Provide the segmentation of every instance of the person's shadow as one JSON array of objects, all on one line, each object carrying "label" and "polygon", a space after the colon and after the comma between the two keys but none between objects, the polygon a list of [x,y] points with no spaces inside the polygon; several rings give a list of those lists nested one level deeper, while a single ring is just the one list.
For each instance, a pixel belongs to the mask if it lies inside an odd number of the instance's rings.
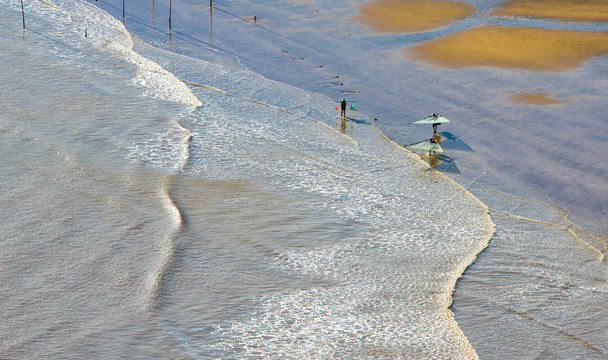
[{"label": "person's shadow", "polygon": [[342,119],[346,120],[359,124],[363,124],[367,125],[371,124],[371,122],[367,120],[358,119],[351,117],[350,117],[347,116]]}]

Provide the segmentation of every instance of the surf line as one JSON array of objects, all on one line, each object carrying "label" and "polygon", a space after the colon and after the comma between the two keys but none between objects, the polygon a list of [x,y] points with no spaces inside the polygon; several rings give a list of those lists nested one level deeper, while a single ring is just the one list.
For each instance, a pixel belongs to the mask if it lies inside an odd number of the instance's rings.
[{"label": "surf line", "polygon": [[173,175],[167,175],[164,182],[159,190],[159,195],[163,201],[163,206],[169,214],[171,218],[172,225],[169,231],[164,235],[160,244],[160,255],[158,260],[152,271],[148,273],[144,298],[144,307],[145,311],[152,311],[160,306],[159,300],[163,292],[164,279],[167,272],[175,261],[177,246],[174,240],[175,235],[183,228],[183,219],[181,211],[170,195],[170,190]]},{"label": "surf line", "polygon": [[522,311],[519,311],[508,308],[505,306],[499,305],[497,306],[501,308],[506,312],[518,316],[531,322],[539,325],[547,329],[555,331],[571,339],[580,343],[587,348],[603,355],[606,355],[602,350],[592,345],[580,337],[571,333],[565,331],[555,326],[546,324],[536,319],[532,316]]},{"label": "surf line", "polygon": [[[557,215],[569,224],[565,225],[560,225],[556,223],[543,220],[532,219],[513,214],[508,212],[504,214],[510,217],[523,221],[542,224],[555,227],[571,233],[571,235],[584,245],[602,254],[602,260],[607,263],[607,258],[602,249],[606,249],[608,247],[608,243],[603,239],[593,234],[577,225],[570,218],[571,213],[563,207],[558,205],[550,205],[543,201],[527,198],[520,196],[511,194],[495,189],[493,191],[503,196],[511,198],[518,199],[535,203],[545,207],[549,207],[556,206],[561,212],[557,212]],[[591,240],[597,243],[592,245],[589,241],[583,240],[580,234],[587,236]],[[467,190],[481,180],[481,178],[467,186]],[[590,223],[597,226],[597,222],[590,221]],[[496,210],[491,210],[491,212],[501,212]]]},{"label": "surf line", "polygon": [[[169,230],[163,237],[160,244],[160,255],[157,263],[148,275],[144,305],[146,311],[151,311],[160,306],[160,299],[163,293],[164,279],[175,260],[177,251],[177,245],[174,239],[176,234],[180,232],[184,225],[184,221],[181,210],[174,200],[171,196],[171,187],[174,180],[174,175],[165,175],[163,180],[159,186],[158,193],[162,201],[164,208],[169,215],[172,225]],[[180,129],[184,133],[182,161],[174,167],[176,172],[183,171],[188,165],[190,161],[190,148],[192,135],[188,129],[178,121],[174,121],[174,125]]]},{"label": "surf line", "polygon": [[329,129],[352,142],[356,147],[359,143],[347,135],[320,121],[279,107],[248,98],[244,98],[229,94],[222,90],[214,87],[199,84],[195,83],[185,80],[180,80],[185,84],[217,92],[228,97],[235,98],[243,100],[278,111],[307,120],[312,121],[325,126]]},{"label": "surf line", "polygon": [[190,162],[191,152],[191,143],[192,135],[188,129],[179,121],[175,121],[175,125],[182,131],[184,132],[183,149],[182,155],[183,154],[181,163],[177,164],[175,168],[179,171],[183,171],[188,166]]},{"label": "surf line", "polygon": [[217,88],[205,85],[197,84],[186,80],[182,80],[185,84],[214,91],[222,94],[228,97],[237,98],[251,102],[255,104],[267,107],[276,110],[292,115],[304,118],[306,117],[278,107],[268,104],[260,102],[259,101],[247,98],[241,98],[234,95],[229,94],[222,90]]},{"label": "surf line", "polygon": [[[184,225],[184,219],[181,210],[171,195],[171,188],[176,176],[171,174],[166,174],[159,180],[157,193],[161,200],[162,206],[169,216],[170,222],[170,226],[159,242],[159,253],[158,258],[151,271],[148,273],[145,285],[144,304],[144,309],[146,312],[156,310],[162,305],[161,300],[166,280],[166,275],[175,262],[177,251],[177,245],[175,241],[175,237],[182,229]],[[178,173],[182,171],[188,166],[190,158],[190,143],[192,135],[188,129],[177,120],[172,124],[183,132],[183,146],[182,161],[174,166],[174,171]]]},{"label": "surf line", "polygon": [[568,227],[561,226],[561,225],[542,220],[536,220],[509,213],[506,213],[507,216],[523,221],[551,226],[565,231],[574,238],[574,239],[594,252],[599,256],[599,260],[605,261],[605,255],[601,251],[585,241],[580,237],[572,230]]}]

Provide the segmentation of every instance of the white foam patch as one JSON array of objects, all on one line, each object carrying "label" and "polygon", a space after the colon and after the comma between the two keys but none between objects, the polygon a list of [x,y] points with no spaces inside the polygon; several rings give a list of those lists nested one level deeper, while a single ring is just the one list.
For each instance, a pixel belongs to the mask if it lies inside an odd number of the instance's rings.
[{"label": "white foam patch", "polygon": [[49,2],[34,2],[28,6],[33,11],[54,18],[58,24],[63,24],[62,29],[57,29],[65,39],[66,33],[72,34],[74,41],[68,45],[78,47],[87,44],[105,50],[137,67],[137,74],[133,80],[134,84],[147,88],[143,95],[196,107],[201,106],[202,102],[189,90],[187,86],[173,75],[165,70],[158,64],[143,57],[132,50],[133,46],[132,38],[122,23],[93,5],[81,0],[49,0]]},{"label": "white foam patch", "polygon": [[[223,93],[207,91],[200,94],[208,105],[200,108],[205,117],[189,125],[195,145],[192,170],[208,177],[210,171],[263,177],[272,189],[309,195],[314,206],[361,225],[368,236],[363,242],[335,244],[307,251],[296,249],[281,254],[278,269],[326,282],[332,285],[275,293],[255,300],[254,312],[248,319],[221,322],[209,338],[222,340],[191,344],[197,353],[239,357],[265,357],[271,354],[279,358],[396,358],[409,356],[419,358],[476,358],[476,354],[456,324],[448,308],[454,284],[464,269],[487,243],[493,228],[484,206],[452,181],[440,174],[426,171],[428,167],[384,138],[371,125],[360,126],[354,142],[335,141],[338,135],[309,119],[250,102],[247,98],[228,97]],[[253,77],[248,83],[258,101],[275,101],[276,90],[265,92],[260,78]],[[284,98],[296,89],[284,87]],[[229,75],[223,74],[224,81],[230,83]],[[281,101],[286,107],[295,102]],[[301,99],[301,94],[297,93],[292,98]]]},{"label": "white foam patch", "polygon": [[189,142],[191,134],[178,123],[174,123],[171,127],[164,132],[148,138],[142,141],[133,144],[130,148],[131,158],[136,161],[140,161],[145,163],[150,167],[166,171],[173,174],[184,168],[188,161],[189,155]]},{"label": "white foam patch", "polygon": [[[291,87],[268,81],[257,75],[239,71],[232,72],[217,66],[195,62],[185,57],[168,55],[171,59],[165,65],[188,81],[199,85],[192,90],[205,104],[181,122],[187,133],[178,126],[152,140],[141,141],[132,148],[137,158],[164,168],[184,162],[176,160],[188,153],[188,176],[217,180],[243,178],[255,181],[266,191],[284,193],[302,200],[316,212],[333,215],[343,224],[356,223],[361,230],[356,239],[336,239],[335,244],[276,251],[276,267],[269,270],[318,280],[324,285],[282,289],[251,298],[252,307],[228,310],[208,326],[217,329],[179,344],[202,354],[215,354],[225,357],[348,358],[414,357],[421,358],[475,358],[475,353],[455,323],[448,308],[456,279],[488,241],[492,228],[485,206],[444,176],[431,170],[416,157],[385,139],[369,121],[359,121],[347,135],[328,129],[334,122],[333,103],[329,99]],[[138,67],[161,73],[162,69],[134,57]],[[134,56],[121,46],[114,47],[126,57]],[[184,136],[190,139],[188,152],[184,152]]]},{"label": "white foam patch", "polygon": [[[56,26],[56,31],[60,32],[64,40],[70,39],[66,36],[72,36],[72,40],[78,39],[82,41],[86,37],[88,43],[100,47],[107,41],[110,41],[118,43],[125,47],[129,48],[133,47],[132,38],[122,23],[107,13],[93,5],[81,0],[48,0],[44,1],[23,1],[24,11],[30,11],[43,16],[52,20]],[[3,0],[15,6],[20,6],[19,1],[11,0],[13,1]],[[77,46],[81,45],[74,41],[71,45]]]},{"label": "white foam patch", "polygon": [[202,102],[195,96],[191,92],[186,85],[172,74],[165,70],[158,64],[143,57],[132,50],[116,42],[109,41],[106,48],[118,56],[137,66],[137,75],[132,81],[136,84],[149,89],[143,93],[147,96],[175,102],[195,107],[201,106]]}]

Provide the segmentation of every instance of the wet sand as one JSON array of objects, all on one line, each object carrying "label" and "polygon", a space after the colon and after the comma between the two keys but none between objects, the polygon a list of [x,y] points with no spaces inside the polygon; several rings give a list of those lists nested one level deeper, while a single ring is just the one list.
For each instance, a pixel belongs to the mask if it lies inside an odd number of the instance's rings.
[{"label": "wet sand", "polygon": [[517,16],[526,16],[542,18],[551,18],[570,21],[608,21],[608,2],[605,0],[536,0],[532,1],[528,0],[507,0],[489,12],[492,15]]},{"label": "wet sand", "polygon": [[442,0],[382,0],[365,3],[361,6],[359,14],[354,18],[369,27],[379,32],[400,33],[407,33],[427,30],[442,27],[456,20],[471,14],[476,11],[474,6],[466,2]]},{"label": "wet sand", "polygon": [[528,27],[483,25],[417,44],[407,50],[411,59],[430,63],[434,65],[449,68],[459,68],[477,66],[494,66],[526,69],[536,71],[566,71],[576,68],[590,58],[608,53],[608,33],[547,29]]},{"label": "wet sand", "polygon": [[552,94],[548,92],[535,92],[533,93],[529,92],[521,91],[508,97],[513,102],[519,103],[537,105],[553,105],[569,103],[570,99],[566,98],[557,99],[555,98],[549,98]]}]

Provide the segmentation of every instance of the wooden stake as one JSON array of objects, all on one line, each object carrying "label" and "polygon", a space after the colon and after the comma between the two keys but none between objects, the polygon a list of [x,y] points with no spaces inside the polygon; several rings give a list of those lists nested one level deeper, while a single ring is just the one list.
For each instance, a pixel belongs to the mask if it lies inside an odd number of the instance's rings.
[{"label": "wooden stake", "polygon": [[22,19],[23,29],[25,29],[25,20],[24,15],[23,0],[21,0],[21,5],[22,15]]}]

